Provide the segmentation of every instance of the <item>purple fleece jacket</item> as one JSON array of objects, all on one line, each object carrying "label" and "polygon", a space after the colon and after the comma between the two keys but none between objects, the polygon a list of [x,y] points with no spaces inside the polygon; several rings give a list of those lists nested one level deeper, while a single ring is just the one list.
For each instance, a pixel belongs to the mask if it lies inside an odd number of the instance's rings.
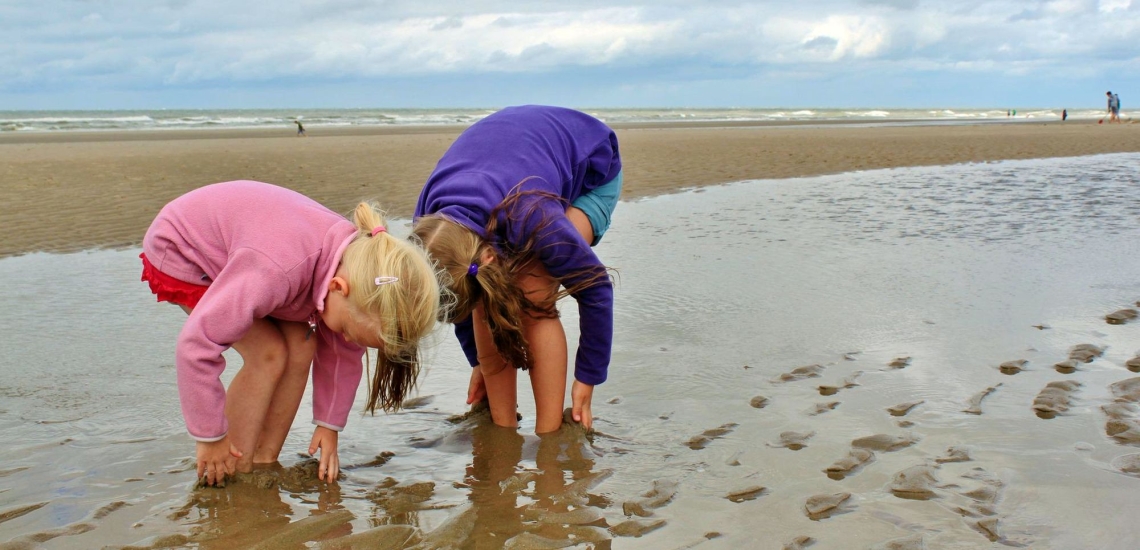
[{"label": "purple fleece jacket", "polygon": [[219,378],[226,365],[222,353],[245,335],[256,319],[268,317],[285,321],[316,321],[317,348],[312,369],[314,423],[339,431],[345,426],[361,378],[364,349],[344,339],[322,323],[317,311],[323,311],[329,284],[347,246],[358,230],[343,216],[294,191],[256,181],[235,181],[204,186],[177,198],[162,209],[143,239],[143,252],[156,269],[179,280],[209,287],[181,330],[176,346],[176,370],[182,410],[190,435],[200,441],[218,441],[227,434],[228,426],[224,411],[226,392]]},{"label": "purple fleece jacket", "polygon": [[[521,244],[543,224],[547,224],[537,236],[538,258],[553,276],[582,275],[604,266],[564,214],[570,202],[615,178],[622,168],[615,133],[602,122],[580,111],[548,106],[523,106],[506,108],[484,118],[463,132],[440,160],[421,193],[414,215],[438,214],[454,220],[495,243],[502,251]],[[613,323],[613,289],[608,279],[574,295],[580,310],[580,337],[575,366],[575,379],[594,386],[606,381],[611,352]],[[521,190],[541,190],[563,198],[565,203],[551,199],[520,200],[511,221],[501,214],[498,235],[485,235],[492,210],[523,181]],[[472,367],[478,363],[471,320],[456,323],[455,332]]]}]

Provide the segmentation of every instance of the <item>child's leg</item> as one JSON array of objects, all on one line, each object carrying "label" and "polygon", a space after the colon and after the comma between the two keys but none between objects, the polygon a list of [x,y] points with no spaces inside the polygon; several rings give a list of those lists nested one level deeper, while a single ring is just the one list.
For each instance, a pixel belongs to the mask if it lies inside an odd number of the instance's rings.
[{"label": "child's leg", "polygon": [[[565,398],[568,351],[564,328],[559,318],[536,318],[528,316],[524,319],[524,334],[533,359],[533,368],[529,371],[536,408],[536,423],[535,432],[539,434],[556,431],[560,428]],[[534,262],[516,281],[531,300],[537,302],[548,299],[557,291],[558,283],[540,263]]]},{"label": "child's leg", "polygon": [[256,445],[262,431],[267,412],[278,384],[284,371],[288,352],[283,334],[276,324],[266,319],[256,319],[247,334],[232,347],[242,356],[244,364],[227,389],[225,411],[229,425],[229,439],[244,455],[238,461],[238,471],[249,471],[252,467]]},{"label": "child's leg", "polygon": [[293,423],[307,384],[310,370],[316,348],[316,338],[305,338],[309,333],[308,323],[275,321],[283,335],[287,352],[285,367],[272,398],[253,457],[253,463],[272,463],[277,461],[281,449]]},{"label": "child's leg", "polygon": [[507,365],[495,345],[482,306],[478,306],[472,313],[474,335],[478,352],[479,367],[482,374],[493,422],[497,425],[505,427],[517,427],[517,369],[512,365]]}]

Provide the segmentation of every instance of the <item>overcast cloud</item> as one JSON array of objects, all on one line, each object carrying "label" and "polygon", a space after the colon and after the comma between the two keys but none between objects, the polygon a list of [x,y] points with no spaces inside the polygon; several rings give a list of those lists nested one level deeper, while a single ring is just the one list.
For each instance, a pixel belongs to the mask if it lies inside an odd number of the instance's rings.
[{"label": "overcast cloud", "polygon": [[375,107],[498,106],[526,101],[588,106],[800,106],[833,107],[1036,106],[1099,106],[1105,90],[1114,89],[1127,101],[1130,89],[1140,91],[1140,0],[971,1],[869,0],[786,2],[572,2],[307,0],[279,3],[242,0],[0,1],[0,109],[53,108],[255,107]]}]

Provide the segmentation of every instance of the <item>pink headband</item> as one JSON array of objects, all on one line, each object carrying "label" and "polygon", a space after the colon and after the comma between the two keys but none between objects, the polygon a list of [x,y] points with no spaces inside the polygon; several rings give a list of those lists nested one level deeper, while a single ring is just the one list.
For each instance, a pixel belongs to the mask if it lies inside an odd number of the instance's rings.
[{"label": "pink headband", "polygon": [[386,228],[383,226],[376,226],[371,232],[371,236],[375,237],[378,233],[385,232],[386,232]]}]

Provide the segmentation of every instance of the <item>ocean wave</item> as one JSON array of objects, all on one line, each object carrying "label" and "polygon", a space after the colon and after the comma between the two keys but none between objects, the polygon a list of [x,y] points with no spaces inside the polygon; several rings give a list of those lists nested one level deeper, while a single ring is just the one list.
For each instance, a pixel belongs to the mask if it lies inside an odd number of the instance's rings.
[{"label": "ocean wave", "polygon": [[[78,111],[0,111],[0,132],[29,131],[89,131],[176,130],[239,128],[270,128],[293,129],[295,121],[302,120],[307,128],[336,127],[469,125],[493,113],[494,109],[238,109],[190,110]],[[1008,118],[1010,110],[990,108],[983,109],[941,108],[932,109],[882,108],[866,109],[786,108],[604,108],[586,110],[606,123],[745,122],[874,120],[878,122],[947,121],[996,120]],[[1017,114],[1018,119],[1060,118],[1060,109],[1032,109]],[[1098,110],[1070,110],[1070,118],[1092,118],[1104,115]]]}]

